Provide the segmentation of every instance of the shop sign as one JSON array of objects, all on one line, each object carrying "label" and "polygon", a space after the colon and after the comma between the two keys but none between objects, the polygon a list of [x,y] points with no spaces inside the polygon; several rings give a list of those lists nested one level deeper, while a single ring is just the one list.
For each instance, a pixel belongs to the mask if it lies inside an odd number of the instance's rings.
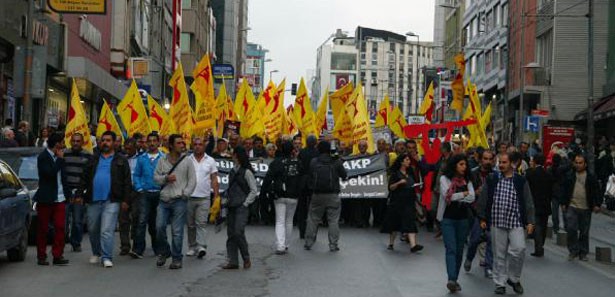
[{"label": "shop sign", "polygon": [[106,14],[106,0],[47,0],[49,7],[54,11],[58,13],[65,13],[102,14]]},{"label": "shop sign", "polygon": [[44,24],[36,20],[33,20],[33,33],[32,31],[33,40],[34,44],[41,45],[47,45],[49,37],[49,28]]},{"label": "shop sign", "polygon": [[98,51],[100,51],[102,42],[101,32],[91,23],[87,20],[87,16],[81,16],[80,19],[80,24],[79,37],[83,40],[89,45]]}]

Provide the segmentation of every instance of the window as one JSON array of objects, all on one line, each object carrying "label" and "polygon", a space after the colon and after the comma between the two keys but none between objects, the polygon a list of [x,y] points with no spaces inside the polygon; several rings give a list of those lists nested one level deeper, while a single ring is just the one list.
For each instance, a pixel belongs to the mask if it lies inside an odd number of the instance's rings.
[{"label": "window", "polygon": [[1,172],[0,188],[13,188],[17,190],[21,189],[21,185],[18,178],[15,176],[7,165],[0,163],[0,174]]},{"label": "window", "polygon": [[191,8],[192,6],[192,0],[182,0],[182,9],[184,9]]},{"label": "window", "polygon": [[391,42],[390,45],[390,51],[395,51],[395,43]]},{"label": "window", "polygon": [[508,4],[503,4],[501,10],[501,20],[502,26],[507,26],[508,24]]},{"label": "window", "polygon": [[366,55],[363,51],[361,54],[361,60],[365,60],[366,59]]},{"label": "window", "polygon": [[356,67],[356,56],[355,54],[347,53],[332,53],[331,56],[331,69],[334,70],[354,70]]},{"label": "window", "polygon": [[191,51],[191,34],[189,33],[181,33],[180,42],[181,53],[190,53]]},{"label": "window", "polygon": [[487,51],[485,54],[485,73],[489,73],[491,71],[492,67],[492,51]]},{"label": "window", "polygon": [[378,44],[372,43],[372,53],[377,53],[378,51]]},{"label": "window", "polygon": [[485,32],[490,32],[488,31],[493,30],[494,26],[493,11],[492,12],[491,10],[486,13],[486,19]]}]

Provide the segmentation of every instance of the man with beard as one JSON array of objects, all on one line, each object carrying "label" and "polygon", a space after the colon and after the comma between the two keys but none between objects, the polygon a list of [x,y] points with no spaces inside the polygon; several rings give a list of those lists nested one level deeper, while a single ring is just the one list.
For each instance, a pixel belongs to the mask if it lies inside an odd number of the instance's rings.
[{"label": "man with beard", "polygon": [[88,205],[87,211],[89,236],[93,254],[89,262],[94,264],[102,262],[103,266],[107,268],[113,267],[112,261],[114,245],[114,235],[120,207],[124,210],[129,208],[132,186],[129,162],[114,150],[114,143],[117,137],[113,131],[107,131],[102,134],[100,153],[94,156],[91,174],[92,178],[89,182],[86,198]]}]

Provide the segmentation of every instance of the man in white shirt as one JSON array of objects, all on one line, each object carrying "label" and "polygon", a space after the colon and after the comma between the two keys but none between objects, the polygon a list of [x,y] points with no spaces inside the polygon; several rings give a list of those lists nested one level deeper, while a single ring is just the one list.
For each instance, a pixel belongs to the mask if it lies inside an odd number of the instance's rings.
[{"label": "man in white shirt", "polygon": [[189,158],[193,163],[196,174],[196,187],[188,202],[187,217],[188,241],[189,250],[186,255],[191,256],[197,255],[200,260],[206,255],[206,250],[207,246],[205,241],[206,229],[211,201],[211,193],[213,189],[214,196],[218,196],[219,190],[216,162],[213,158],[205,154],[205,146],[203,138],[199,137],[194,137],[192,141],[193,153]]}]

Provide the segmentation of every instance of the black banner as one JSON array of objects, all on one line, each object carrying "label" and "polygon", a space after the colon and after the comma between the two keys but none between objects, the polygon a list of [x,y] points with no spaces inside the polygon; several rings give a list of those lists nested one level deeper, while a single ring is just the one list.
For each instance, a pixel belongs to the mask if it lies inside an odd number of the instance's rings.
[{"label": "black banner", "polygon": [[[348,180],[340,180],[340,186],[341,190],[340,197],[346,199],[371,198],[388,198],[388,183],[386,171],[385,160],[382,155],[374,155],[372,156],[365,156],[343,157],[344,166],[348,175]],[[221,193],[228,188],[230,170],[235,166],[231,159],[216,159],[220,188]],[[254,170],[259,192],[272,159],[265,159],[255,158],[250,160],[251,165]]]}]

